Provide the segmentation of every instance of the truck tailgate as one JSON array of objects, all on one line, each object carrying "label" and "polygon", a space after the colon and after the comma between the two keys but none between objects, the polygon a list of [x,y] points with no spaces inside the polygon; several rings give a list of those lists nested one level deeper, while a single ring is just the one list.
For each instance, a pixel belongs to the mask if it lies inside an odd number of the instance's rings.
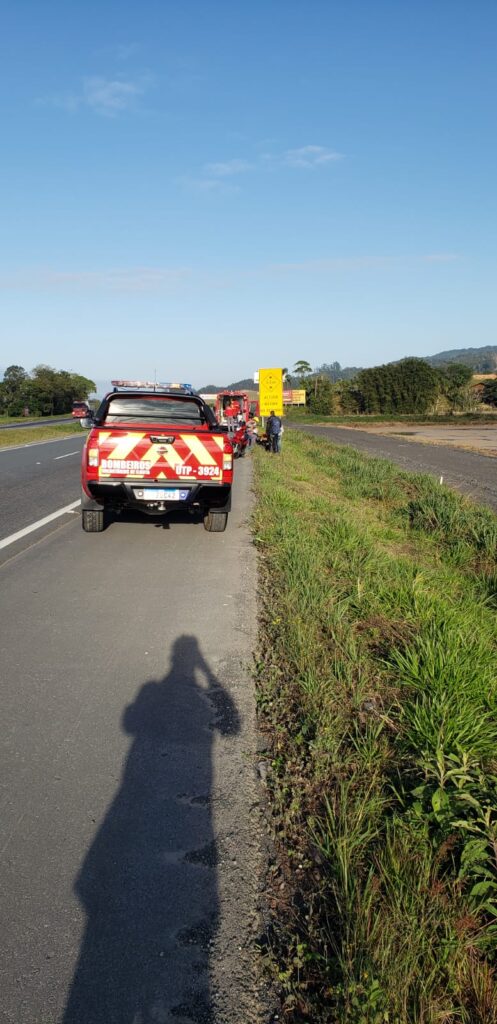
[{"label": "truck tailgate", "polygon": [[212,432],[174,432],[166,429],[160,431],[152,430],[147,432],[99,429],[97,436],[93,435],[91,446],[88,451],[89,464],[98,465],[98,479],[176,480],[216,483],[222,483],[225,436]]}]

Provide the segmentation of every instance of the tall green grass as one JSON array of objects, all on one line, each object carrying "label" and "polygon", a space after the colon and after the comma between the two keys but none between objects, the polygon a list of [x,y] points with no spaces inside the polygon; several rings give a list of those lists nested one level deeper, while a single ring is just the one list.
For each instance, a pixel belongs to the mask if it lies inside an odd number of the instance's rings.
[{"label": "tall green grass", "polygon": [[291,434],[279,459],[257,451],[255,537],[260,549],[263,586],[258,692],[260,719],[273,753],[270,793],[275,832],[279,841],[281,875],[294,897],[274,919],[273,952],[288,1018],[293,1021],[410,1024],[497,1021],[497,990],[493,976],[497,931],[497,700],[495,586],[497,521],[492,514],[433,484],[429,478],[402,473],[392,465],[305,435]]}]

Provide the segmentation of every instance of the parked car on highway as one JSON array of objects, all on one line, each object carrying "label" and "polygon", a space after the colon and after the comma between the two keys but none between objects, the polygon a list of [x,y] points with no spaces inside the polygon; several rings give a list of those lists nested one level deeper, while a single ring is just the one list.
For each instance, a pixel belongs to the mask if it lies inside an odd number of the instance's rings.
[{"label": "parked car on highway", "polygon": [[199,511],[203,516],[205,530],[221,533],[226,527],[230,508],[233,473],[233,447],[225,427],[219,425],[213,411],[190,385],[160,384],[136,381],[113,381],[114,389],[106,395],[95,415],[86,405],[82,424],[91,428],[83,450],[82,465],[82,526],[87,533],[103,531],[106,514],[132,508],[150,515],[164,515],[172,510]]}]

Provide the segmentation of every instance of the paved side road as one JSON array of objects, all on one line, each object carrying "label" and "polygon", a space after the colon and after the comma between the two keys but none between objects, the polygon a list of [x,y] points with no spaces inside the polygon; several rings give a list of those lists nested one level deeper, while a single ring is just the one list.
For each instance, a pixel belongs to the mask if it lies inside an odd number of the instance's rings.
[{"label": "paved side road", "polygon": [[311,434],[324,437],[333,443],[350,446],[376,457],[389,459],[407,471],[427,473],[439,479],[442,475],[445,483],[461,491],[476,501],[488,505],[497,511],[497,463],[495,458],[454,448],[440,447],[376,435],[372,433],[358,430],[343,429],[332,426],[307,425],[303,426],[288,423],[285,429],[300,429]]},{"label": "paved side road", "polygon": [[261,1007],[253,941],[259,927],[256,912],[260,849],[257,787],[254,776],[255,703],[250,670],[256,630],[254,550],[246,521],[251,501],[249,459],[237,464],[234,509],[225,534],[209,534],[194,520],[122,519],[100,534],[84,534],[77,517],[0,567],[2,652],[0,775],[0,876],[0,1020],[5,1024],[259,1024],[268,1019]]}]

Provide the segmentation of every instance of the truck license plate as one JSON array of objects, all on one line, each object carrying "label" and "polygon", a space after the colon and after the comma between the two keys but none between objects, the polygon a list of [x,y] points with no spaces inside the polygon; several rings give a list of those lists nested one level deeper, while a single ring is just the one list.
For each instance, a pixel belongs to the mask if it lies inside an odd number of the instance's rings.
[{"label": "truck license plate", "polygon": [[148,488],[144,489],[135,489],[135,497],[140,500],[149,501],[159,500],[176,501],[185,500],[188,496],[188,490],[184,490],[169,488]]}]

